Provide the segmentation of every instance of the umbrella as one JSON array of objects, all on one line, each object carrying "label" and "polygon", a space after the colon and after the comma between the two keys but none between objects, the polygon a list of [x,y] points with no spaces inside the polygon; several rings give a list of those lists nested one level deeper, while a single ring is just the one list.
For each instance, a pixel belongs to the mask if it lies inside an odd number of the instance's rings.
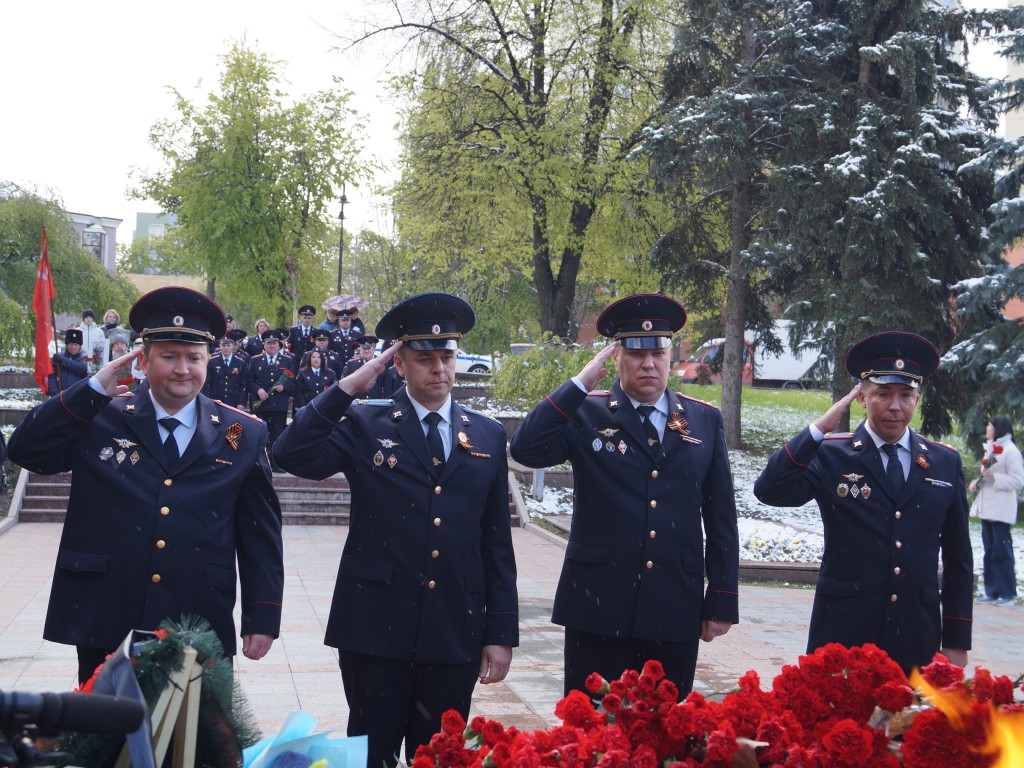
[{"label": "umbrella", "polygon": [[323,304],[321,308],[324,310],[330,309],[337,310],[349,309],[354,307],[363,310],[368,309],[370,305],[369,301],[362,297],[357,295],[340,294],[328,298]]}]

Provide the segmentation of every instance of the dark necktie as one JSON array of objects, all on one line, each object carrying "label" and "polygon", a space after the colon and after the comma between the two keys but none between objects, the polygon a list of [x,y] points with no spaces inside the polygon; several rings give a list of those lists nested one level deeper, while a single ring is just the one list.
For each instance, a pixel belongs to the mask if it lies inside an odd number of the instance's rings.
[{"label": "dark necktie", "polygon": [[182,423],[178,420],[170,417],[166,417],[158,420],[160,424],[168,431],[168,435],[163,444],[169,468],[173,468],[179,460],[180,456],[177,442],[174,436],[174,431]]},{"label": "dark necktie", "polygon": [[660,442],[660,438],[656,427],[653,423],[650,417],[652,413],[656,410],[654,406],[648,405],[641,405],[637,407],[637,411],[641,414],[644,428],[647,438],[648,445],[651,447],[657,446]]},{"label": "dark necktie", "polygon": [[440,414],[433,412],[429,412],[423,419],[428,425],[426,436],[427,443],[431,458],[433,470],[435,474],[439,473],[445,462],[445,455],[443,443],[438,427],[441,418]]},{"label": "dark necktie", "polygon": [[885,443],[882,447],[888,456],[888,461],[886,471],[887,478],[894,495],[898,499],[905,483],[905,479],[902,465],[898,457],[898,445],[889,443]]}]

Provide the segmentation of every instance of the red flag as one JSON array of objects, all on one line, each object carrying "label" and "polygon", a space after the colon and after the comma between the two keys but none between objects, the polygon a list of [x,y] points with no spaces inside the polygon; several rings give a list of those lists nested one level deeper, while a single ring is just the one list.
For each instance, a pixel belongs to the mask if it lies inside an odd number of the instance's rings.
[{"label": "red flag", "polygon": [[35,358],[35,370],[34,377],[45,395],[47,392],[47,378],[53,371],[49,345],[54,339],[53,317],[51,303],[55,295],[49,259],[46,232],[44,226],[41,243],[41,251],[33,302],[33,309],[36,315]]}]

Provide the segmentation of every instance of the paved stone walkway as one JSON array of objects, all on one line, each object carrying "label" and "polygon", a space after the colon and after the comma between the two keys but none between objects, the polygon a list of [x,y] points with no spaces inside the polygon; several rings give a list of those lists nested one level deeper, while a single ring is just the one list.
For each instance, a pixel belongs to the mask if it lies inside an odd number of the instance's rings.
[{"label": "paved stone walkway", "polygon": [[[275,731],[289,713],[302,708],[320,719],[320,729],[344,731],[347,715],[335,650],[322,644],[340,552],[347,532],[346,527],[286,526],[284,532],[286,567],[286,593],[282,635],[266,658],[256,663],[239,657],[238,667],[243,686],[264,732]],[[551,603],[564,551],[563,543],[533,528],[513,530],[519,573],[521,640],[506,682],[477,688],[473,711],[528,730],[555,723],[554,708],[562,692],[562,630],[549,622]],[[57,524],[21,523],[0,534],[0,569],[4,592],[0,604],[0,690],[63,691],[74,688],[75,656],[72,648],[42,641],[41,634],[52,570],[61,529]],[[741,589],[741,623],[724,636],[701,646],[695,687],[706,694],[728,691],[745,670],[755,669],[766,685],[784,664],[794,662],[803,651],[813,592],[807,588],[744,584]],[[1024,608],[982,605],[975,608],[975,647],[970,660],[998,674],[1020,675],[1024,670],[1024,656],[1019,649],[1024,630]]]}]

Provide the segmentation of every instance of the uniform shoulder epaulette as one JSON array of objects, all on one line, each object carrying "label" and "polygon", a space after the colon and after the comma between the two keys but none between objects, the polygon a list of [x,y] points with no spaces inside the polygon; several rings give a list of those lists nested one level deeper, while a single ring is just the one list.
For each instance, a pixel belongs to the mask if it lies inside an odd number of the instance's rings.
[{"label": "uniform shoulder epaulette", "polygon": [[684,399],[699,403],[717,410],[719,410],[718,406],[713,403],[686,395],[680,392],[676,392],[675,394],[680,397]]},{"label": "uniform shoulder epaulette", "polygon": [[213,400],[216,404],[225,409],[245,416],[255,421],[261,421],[260,417],[218,400]]},{"label": "uniform shoulder epaulette", "polygon": [[587,393],[587,397],[607,397],[611,395],[610,390],[593,390]]},{"label": "uniform shoulder epaulette", "polygon": [[352,405],[361,406],[374,406],[376,407],[389,406],[394,404],[394,400],[390,399],[357,399],[352,402]]},{"label": "uniform shoulder epaulette", "polygon": [[953,445],[943,442],[934,440],[924,437],[920,435],[916,435],[923,441],[935,445],[941,446],[955,453],[959,454],[959,449]]},{"label": "uniform shoulder epaulette", "polygon": [[498,424],[502,424],[502,422],[494,417],[490,415],[469,407],[460,405],[463,411],[488,419]]},{"label": "uniform shoulder epaulette", "polygon": [[849,439],[853,437],[853,432],[832,432],[825,435],[823,439],[826,440],[844,440]]}]

